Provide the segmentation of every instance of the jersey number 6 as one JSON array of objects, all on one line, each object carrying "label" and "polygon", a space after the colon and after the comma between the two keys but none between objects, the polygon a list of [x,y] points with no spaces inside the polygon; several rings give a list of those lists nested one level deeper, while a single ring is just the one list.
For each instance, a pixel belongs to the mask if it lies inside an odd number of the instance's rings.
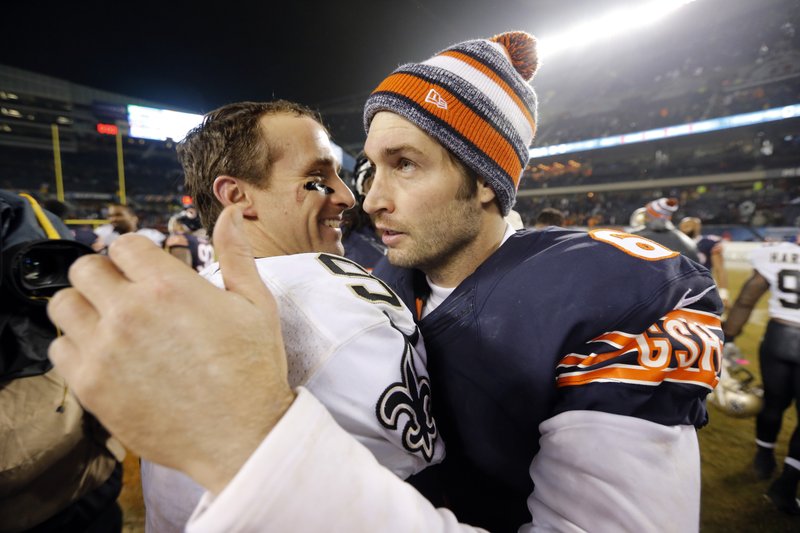
[{"label": "jersey number 6", "polygon": [[591,230],[589,234],[592,239],[610,244],[628,254],[638,258],[650,261],[657,261],[677,256],[679,252],[671,250],[658,243],[640,236],[608,229]]}]

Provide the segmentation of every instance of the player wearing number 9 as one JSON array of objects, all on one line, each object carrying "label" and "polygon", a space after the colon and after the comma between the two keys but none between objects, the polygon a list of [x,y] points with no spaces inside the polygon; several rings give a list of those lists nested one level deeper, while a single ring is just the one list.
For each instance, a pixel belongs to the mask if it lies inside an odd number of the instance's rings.
[{"label": "player wearing number 9", "polygon": [[[243,207],[243,231],[253,249],[259,273],[278,303],[291,387],[304,387],[327,408],[338,424],[368,448],[382,464],[402,479],[442,459],[445,450],[431,413],[431,390],[425,366],[425,351],[412,315],[387,285],[369,275],[364,268],[343,257],[340,226],[343,211],[354,206],[354,197],[340,178],[329,137],[316,115],[306,108],[290,102],[230,104],[208,114],[201,125],[189,133],[177,150],[186,175],[187,190],[194,198],[204,226],[211,231],[222,208],[235,203]],[[181,473],[143,460],[142,471],[147,531],[161,533],[182,531],[204,490]],[[217,264],[212,265],[201,273],[220,288],[226,284]]]},{"label": "player wearing number 9", "polygon": [[169,221],[168,226],[169,235],[164,243],[164,249],[199,272],[213,263],[215,258],[213,245],[211,244],[201,223],[195,207],[188,208],[172,216]]},{"label": "player wearing number 9", "polygon": [[[769,320],[765,334],[760,346],[759,357],[764,389],[764,406],[756,421],[756,450],[754,465],[757,475],[763,479],[770,479],[775,468],[774,451],[784,412],[794,400],[796,408],[800,411],[800,247],[795,243],[781,243],[762,247],[753,251],[751,259],[754,269],[752,274],[743,287],[724,325],[726,340],[732,341],[748,320],[756,303],[763,294],[769,290],[771,294],[769,301]],[[800,515],[800,507],[796,499],[798,484],[800,480],[800,427],[796,427],[791,437],[789,447],[782,474],[769,487],[767,496],[779,509],[790,514]]]}]

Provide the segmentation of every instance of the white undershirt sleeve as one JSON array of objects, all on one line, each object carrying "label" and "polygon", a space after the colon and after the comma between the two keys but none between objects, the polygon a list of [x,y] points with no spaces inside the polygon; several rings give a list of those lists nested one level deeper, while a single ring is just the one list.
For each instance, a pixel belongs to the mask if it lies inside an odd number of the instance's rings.
[{"label": "white undershirt sleeve", "polygon": [[700,492],[700,457],[696,431],[693,426],[666,426],[633,417],[594,411],[568,411],[547,420],[540,425],[541,447],[530,469],[536,488],[528,501],[536,531],[661,532],[690,532],[699,530]]}]

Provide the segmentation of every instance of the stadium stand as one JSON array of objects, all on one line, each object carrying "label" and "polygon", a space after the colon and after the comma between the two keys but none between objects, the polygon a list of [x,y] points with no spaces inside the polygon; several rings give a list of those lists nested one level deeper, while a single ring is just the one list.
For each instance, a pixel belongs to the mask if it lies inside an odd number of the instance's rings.
[{"label": "stadium stand", "polygon": [[[757,3],[733,3],[709,25],[704,2],[689,4],[676,16],[676,23],[651,29],[637,44],[637,54],[632,54],[625,40],[591,50],[569,50],[543,67],[535,82],[540,99],[539,131],[534,145],[539,148],[626,135],[800,104],[800,4],[791,0],[767,0]],[[678,197],[684,210],[701,217],[706,224],[782,225],[793,226],[800,222],[800,190],[796,184],[800,169],[800,115],[795,111],[784,119],[667,138],[536,157],[531,159],[523,179],[517,209],[527,223],[544,207],[555,207],[565,212],[569,226],[625,225],[631,211],[647,200],[665,196]],[[116,140],[112,133],[115,129],[122,134],[126,193],[147,225],[163,228],[170,212],[180,209],[182,174],[175,157],[173,141],[129,137],[127,104],[166,108],[159,104],[97,90],[10,67],[0,66],[0,187],[52,196],[55,192],[52,127],[58,126],[64,193],[78,218],[97,218],[99,207],[119,197]],[[337,139],[346,147],[359,147],[363,138],[360,103],[335,105],[326,119]]]},{"label": "stadium stand", "polygon": [[[714,24],[710,24],[701,2],[686,6],[672,26],[654,29],[638,45],[636,55],[614,42],[587,55],[583,49],[561,55],[550,70],[544,67],[536,81],[541,103],[540,129],[535,146],[553,148],[554,155],[534,157],[529,161],[517,208],[526,220],[545,207],[555,207],[567,213],[567,224],[582,226],[626,225],[631,212],[644,201],[664,196],[680,197],[682,209],[701,217],[706,224],[741,224],[751,226],[798,225],[800,118],[795,107],[800,101],[800,39],[795,28],[800,20],[800,4],[786,0],[771,0],[758,3],[735,3],[724,13],[714,13]],[[599,149],[560,153],[563,143],[600,139],[619,141],[616,137],[711,120],[784,107],[784,119],[629,144],[620,143]]]}]

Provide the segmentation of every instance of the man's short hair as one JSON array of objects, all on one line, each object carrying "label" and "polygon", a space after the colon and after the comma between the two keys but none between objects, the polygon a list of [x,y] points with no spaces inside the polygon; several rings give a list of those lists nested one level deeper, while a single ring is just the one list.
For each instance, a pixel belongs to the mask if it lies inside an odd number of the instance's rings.
[{"label": "man's short hair", "polygon": [[283,113],[311,118],[324,127],[318,114],[306,106],[285,100],[277,100],[270,102],[243,102],[228,104],[206,114],[201,124],[190,131],[177,148],[178,158],[184,169],[186,191],[193,197],[203,224],[210,235],[223,206],[214,195],[213,184],[217,176],[228,175],[256,185],[264,185],[276,156],[267,144],[259,122],[263,116]]},{"label": "man's short hair", "polygon": [[552,226],[564,226],[565,218],[561,211],[557,209],[548,207],[541,210],[535,221],[535,225]]}]

